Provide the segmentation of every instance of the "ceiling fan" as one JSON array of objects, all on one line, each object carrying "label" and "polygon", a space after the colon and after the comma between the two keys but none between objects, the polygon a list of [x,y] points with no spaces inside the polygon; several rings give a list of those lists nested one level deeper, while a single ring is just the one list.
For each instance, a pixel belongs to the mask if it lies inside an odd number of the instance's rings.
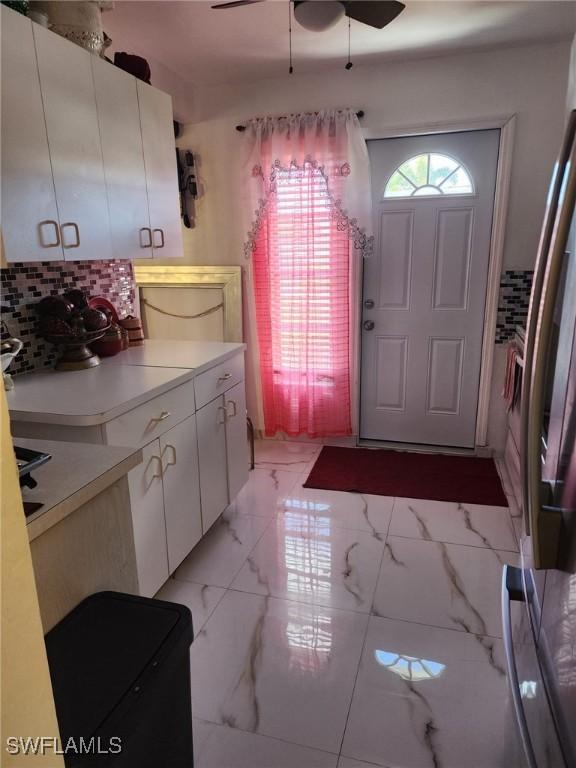
[{"label": "ceiling fan", "polygon": [[[301,26],[312,31],[324,31],[330,28],[345,16],[372,27],[382,29],[394,20],[404,10],[405,5],[397,0],[293,0],[294,16]],[[215,9],[226,9],[251,5],[266,0],[232,0],[211,6]]]}]

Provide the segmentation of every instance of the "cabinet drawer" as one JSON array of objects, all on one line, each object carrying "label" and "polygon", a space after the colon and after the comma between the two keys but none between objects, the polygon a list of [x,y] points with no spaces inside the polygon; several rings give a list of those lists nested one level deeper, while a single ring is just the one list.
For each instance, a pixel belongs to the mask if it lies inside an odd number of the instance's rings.
[{"label": "cabinet drawer", "polygon": [[133,446],[142,447],[195,412],[193,382],[189,381],[162,394],[105,424],[106,444],[112,445]]},{"label": "cabinet drawer", "polygon": [[220,364],[198,375],[194,381],[197,408],[199,409],[240,382],[244,380],[244,354],[240,353]]}]

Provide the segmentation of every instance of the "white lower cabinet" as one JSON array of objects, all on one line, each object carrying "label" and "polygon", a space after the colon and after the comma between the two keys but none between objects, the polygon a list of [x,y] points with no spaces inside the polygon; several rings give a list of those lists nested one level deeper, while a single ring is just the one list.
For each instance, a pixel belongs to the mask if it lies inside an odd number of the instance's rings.
[{"label": "white lower cabinet", "polygon": [[169,571],[172,573],[202,537],[202,520],[201,516],[196,419],[193,415],[163,434],[160,439],[164,498],[164,512],[166,523],[167,550]]},{"label": "white lower cabinet", "polygon": [[166,526],[164,510],[164,499],[162,477],[162,465],[160,442],[158,438],[148,445],[142,448],[143,462],[128,474],[134,538],[140,595],[152,597],[169,576],[169,571],[166,540]]},{"label": "white lower cabinet", "polygon": [[233,500],[248,480],[249,466],[246,414],[246,404],[245,383],[241,382],[233,387],[225,394],[226,424],[227,469],[228,485],[228,493],[229,501]]},{"label": "white lower cabinet", "polygon": [[[243,355],[239,354],[205,371],[198,376],[144,402],[98,426],[68,426],[37,421],[13,422],[13,435],[121,446],[131,445],[142,449],[143,462],[128,473],[133,530],[140,595],[151,597],[157,592],[236,496],[248,479],[248,450]],[[204,399],[205,404],[196,411],[195,403]]]},{"label": "white lower cabinet", "polygon": [[227,506],[237,495],[248,479],[248,447],[247,436],[245,382],[241,381],[226,392],[198,410],[196,414],[198,435],[201,499],[203,528],[204,534]]},{"label": "white lower cabinet", "polygon": [[226,427],[226,411],[224,403],[224,397],[220,396],[197,411],[196,416],[197,421],[201,501],[203,532],[206,533],[228,504]]}]

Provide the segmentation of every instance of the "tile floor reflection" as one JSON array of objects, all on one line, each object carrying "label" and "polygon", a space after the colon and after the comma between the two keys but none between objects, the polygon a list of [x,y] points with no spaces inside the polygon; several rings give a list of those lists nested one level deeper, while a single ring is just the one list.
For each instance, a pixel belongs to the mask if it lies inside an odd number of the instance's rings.
[{"label": "tile floor reflection", "polygon": [[321,447],[312,443],[261,441],[256,445],[256,466],[245,489],[158,595],[187,604],[193,612],[196,636],[191,653],[196,768],[510,768],[513,764],[510,743],[514,725],[504,668],[499,611],[500,572],[503,562],[517,562],[516,538],[509,509],[308,489],[302,487]]}]

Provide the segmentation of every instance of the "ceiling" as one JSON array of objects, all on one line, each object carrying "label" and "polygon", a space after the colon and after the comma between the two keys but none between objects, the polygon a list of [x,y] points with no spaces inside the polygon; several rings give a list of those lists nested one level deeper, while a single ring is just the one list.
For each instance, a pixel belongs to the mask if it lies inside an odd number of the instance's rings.
[{"label": "ceiling", "polygon": [[[104,27],[113,40],[113,50],[124,50],[154,59],[192,84],[205,85],[242,82],[281,76],[288,71],[288,0],[271,0],[250,6],[226,10],[212,10],[207,0],[117,0],[114,10],[104,14]],[[352,21],[352,59],[356,64],[365,63],[373,64],[393,58],[419,58],[465,50],[476,50],[571,38],[576,28],[576,2],[549,0],[477,1],[405,0],[406,10],[384,30],[377,30]],[[319,33],[306,31],[295,22],[293,26],[293,50],[295,71],[299,73],[330,70],[344,65],[347,53],[347,20],[343,19],[332,29]]]}]

